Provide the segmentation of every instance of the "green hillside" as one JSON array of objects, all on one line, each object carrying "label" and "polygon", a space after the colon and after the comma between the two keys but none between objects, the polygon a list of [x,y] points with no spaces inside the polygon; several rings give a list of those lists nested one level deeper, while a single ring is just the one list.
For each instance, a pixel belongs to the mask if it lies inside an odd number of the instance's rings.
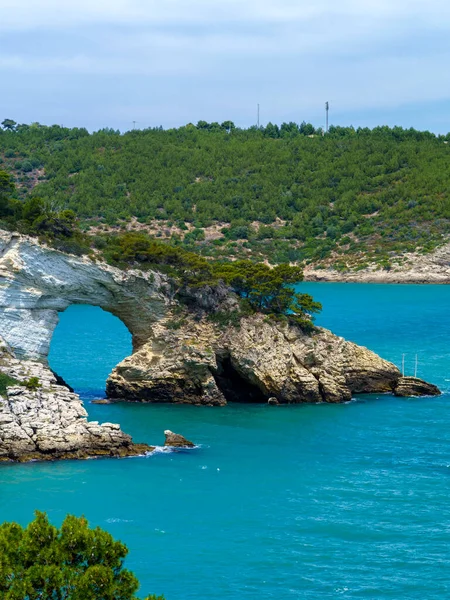
[{"label": "green hillside", "polygon": [[74,209],[84,228],[124,227],[127,223],[206,254],[268,257],[273,262],[302,261],[326,262],[331,255],[338,265],[374,260],[386,265],[393,255],[412,250],[431,251],[450,231],[450,136],[435,136],[428,132],[382,127],[374,129],[333,128],[324,136],[310,125],[284,124],[280,127],[270,124],[265,128],[237,129],[230,121],[222,125],[202,123],[170,130],[152,129],[122,133],[111,130],[103,130],[90,134],[84,129],[19,125],[4,121],[6,127],[0,133],[0,168],[13,173],[18,188],[17,197],[38,196],[59,209]]}]

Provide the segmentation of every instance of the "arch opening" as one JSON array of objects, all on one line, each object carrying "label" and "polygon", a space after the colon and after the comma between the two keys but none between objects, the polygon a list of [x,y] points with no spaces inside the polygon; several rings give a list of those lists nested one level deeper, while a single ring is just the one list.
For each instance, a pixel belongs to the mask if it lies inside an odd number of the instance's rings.
[{"label": "arch opening", "polygon": [[117,317],[99,307],[90,305],[73,304],[63,312],[59,313],[59,322],[55,329],[51,340],[48,361],[50,368],[56,373],[84,399],[104,398],[105,394],[106,379],[112,370],[119,362],[132,353],[132,336],[125,324]]}]

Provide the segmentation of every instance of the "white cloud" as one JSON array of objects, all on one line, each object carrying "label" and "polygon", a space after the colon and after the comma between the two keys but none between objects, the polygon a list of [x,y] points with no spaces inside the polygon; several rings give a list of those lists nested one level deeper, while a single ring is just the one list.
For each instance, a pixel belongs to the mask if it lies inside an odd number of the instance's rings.
[{"label": "white cloud", "polygon": [[398,20],[420,18],[422,23],[447,24],[450,17],[450,4],[444,0],[342,0],[338,3],[334,0],[154,0],[79,0],[75,2],[67,0],[0,0],[1,21],[0,27],[3,31],[24,29],[72,27],[82,24],[136,24],[143,25],[169,23],[188,23],[197,25],[214,22],[245,22],[290,23],[294,20],[300,23],[325,15],[334,14],[350,18],[391,19]]},{"label": "white cloud", "polygon": [[[158,114],[182,114],[181,120],[194,120],[193,113],[205,118],[217,108],[219,114],[237,120],[260,100],[272,120],[280,120],[279,115],[307,114],[328,99],[337,107],[346,109],[395,107],[409,102],[429,102],[450,98],[450,80],[444,77],[449,57],[433,47],[434,39],[444,39],[450,28],[450,2],[442,0],[246,0],[76,0],[0,0],[0,40],[7,39],[0,54],[0,70],[5,70],[22,85],[27,78],[46,76],[47,82],[53,78],[59,94],[63,96],[66,90],[58,88],[58,76],[73,74],[82,95],[92,83],[85,78],[98,75],[98,86],[112,85],[106,96],[114,97],[123,79],[139,94],[153,98],[153,110]],[[145,102],[136,99],[136,117],[145,120]],[[9,85],[5,93],[14,95],[14,86]],[[113,83],[102,83],[101,76],[109,77]],[[43,86],[39,94],[50,95]],[[119,105],[110,111],[122,113]],[[77,110],[75,93],[72,106]],[[129,113],[126,102],[122,112]],[[35,109],[30,97],[30,111]]]},{"label": "white cloud", "polygon": [[157,60],[130,61],[120,58],[111,58],[93,57],[80,54],[68,57],[25,57],[21,55],[0,56],[0,70],[8,70],[17,73],[21,72],[47,74],[54,74],[109,75],[121,76],[126,75],[135,75],[139,76],[150,75],[162,75],[166,76],[195,74],[197,70],[190,67],[189,60],[174,61],[162,63]]}]

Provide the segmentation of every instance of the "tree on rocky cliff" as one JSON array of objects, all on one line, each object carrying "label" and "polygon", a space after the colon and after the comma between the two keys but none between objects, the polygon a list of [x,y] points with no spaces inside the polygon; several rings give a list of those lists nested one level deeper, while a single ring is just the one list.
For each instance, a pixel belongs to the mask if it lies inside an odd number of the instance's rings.
[{"label": "tree on rocky cliff", "polygon": [[248,301],[253,310],[277,316],[286,316],[291,320],[302,326],[310,326],[314,313],[318,313],[322,308],[321,304],[317,302],[308,294],[298,294],[293,286],[303,280],[303,273],[301,268],[284,264],[273,267],[273,268],[264,263],[255,263],[244,260],[231,263],[216,263],[213,271],[215,275],[229,285],[242,298]]},{"label": "tree on rocky cliff", "polygon": [[[0,597],[6,600],[118,600],[137,600],[135,593],[139,587],[139,582],[132,572],[123,567],[124,560],[129,550],[123,543],[114,540],[109,533],[99,528],[91,529],[86,519],[68,515],[59,529],[50,524],[46,514],[37,511],[35,519],[25,529],[15,523],[3,523],[0,527]],[[152,595],[145,600],[164,600],[162,596],[157,597]]]}]

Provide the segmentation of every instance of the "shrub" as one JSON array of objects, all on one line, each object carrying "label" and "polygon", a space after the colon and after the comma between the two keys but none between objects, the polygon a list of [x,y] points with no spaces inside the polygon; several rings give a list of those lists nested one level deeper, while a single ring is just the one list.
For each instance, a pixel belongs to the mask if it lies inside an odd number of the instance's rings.
[{"label": "shrub", "polygon": [[166,322],[166,327],[170,330],[177,330],[181,328],[186,322],[186,320],[182,318],[183,319],[175,320],[171,320]]},{"label": "shrub", "polygon": [[240,322],[243,315],[242,311],[236,310],[232,310],[228,311],[219,311],[208,315],[208,318],[220,328],[225,328],[231,325],[232,326],[238,328],[240,327]]},{"label": "shrub", "polygon": [[29,390],[31,391],[35,391],[41,387],[42,387],[38,377],[31,377],[26,381],[24,383],[25,387]]}]

